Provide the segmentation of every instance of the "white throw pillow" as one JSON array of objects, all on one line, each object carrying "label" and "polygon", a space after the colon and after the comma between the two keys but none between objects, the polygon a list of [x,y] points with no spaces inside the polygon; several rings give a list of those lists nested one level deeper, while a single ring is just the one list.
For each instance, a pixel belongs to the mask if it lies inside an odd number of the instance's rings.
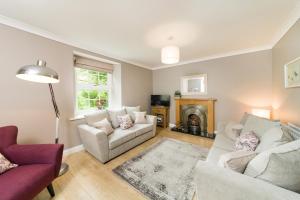
[{"label": "white throw pillow", "polygon": [[[278,154],[290,152],[295,151],[299,151],[300,147],[300,140],[296,140],[270,149],[258,154],[254,159],[250,161],[246,169],[244,174],[253,177],[257,177],[264,173],[268,165],[270,158],[271,155],[274,154]],[[293,159],[298,160],[300,159],[298,158],[293,158]],[[299,158],[300,154],[298,154],[298,156]]]},{"label": "white throw pillow", "polygon": [[243,128],[243,125],[242,124],[238,124],[235,122],[231,122],[227,123],[227,124],[225,128],[225,135],[230,139],[234,141],[235,141],[237,137],[239,137],[240,134]]},{"label": "white throw pillow", "polygon": [[133,126],[133,123],[129,115],[128,114],[121,116],[117,116],[120,126],[121,129],[127,129]]},{"label": "white throw pillow", "polygon": [[114,130],[111,125],[111,123],[106,119],[108,118],[104,118],[103,120],[96,122],[93,124],[94,127],[99,129],[101,130],[107,135],[111,134]]},{"label": "white throw pillow", "polygon": [[220,157],[218,164],[218,166],[225,168],[228,168],[232,170],[237,172],[242,173],[244,172],[249,161],[253,159],[256,155],[257,154],[253,151],[249,151],[241,150],[240,151],[236,151],[224,154]]},{"label": "white throw pillow", "polygon": [[126,113],[130,115],[132,121],[135,121],[135,116],[134,112],[140,112],[140,106],[132,107],[124,106],[123,108],[125,109]]},{"label": "white throw pillow", "polygon": [[260,142],[255,151],[258,152],[262,152],[271,148],[275,147],[280,144],[279,142],[281,139],[283,135],[283,133],[281,129],[281,127],[277,126],[275,127],[274,127],[265,132],[260,139]]},{"label": "white throw pillow", "polygon": [[146,116],[146,112],[134,112],[135,118],[135,124],[147,124]]},{"label": "white throw pillow", "polygon": [[85,119],[88,125],[93,126],[94,123],[102,120],[105,118],[108,118],[109,117],[107,111],[105,110],[98,110],[92,113],[88,114],[85,115]]},{"label": "white throw pillow", "polygon": [[9,170],[10,169],[17,167],[18,165],[12,163],[8,160],[0,153],[0,174],[1,174]]},{"label": "white throw pillow", "polygon": [[117,128],[121,125],[120,124],[117,117],[119,116],[123,116],[127,114],[126,113],[125,109],[120,109],[122,110],[108,110],[110,120],[111,120],[113,128]]}]

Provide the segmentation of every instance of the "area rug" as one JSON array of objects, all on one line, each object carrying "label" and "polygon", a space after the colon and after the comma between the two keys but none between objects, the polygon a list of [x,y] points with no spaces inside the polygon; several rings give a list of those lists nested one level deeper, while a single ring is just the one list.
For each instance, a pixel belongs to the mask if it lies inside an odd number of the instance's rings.
[{"label": "area rug", "polygon": [[208,149],[191,144],[173,139],[164,138],[144,152],[112,170],[118,175],[151,200],[192,200],[195,190],[195,186],[193,182],[194,176],[194,169],[198,160],[205,160],[208,152]]}]

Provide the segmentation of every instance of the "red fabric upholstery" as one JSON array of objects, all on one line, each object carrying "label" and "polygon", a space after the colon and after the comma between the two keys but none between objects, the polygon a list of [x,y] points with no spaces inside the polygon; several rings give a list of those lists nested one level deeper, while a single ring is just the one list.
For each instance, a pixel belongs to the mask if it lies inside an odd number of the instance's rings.
[{"label": "red fabric upholstery", "polygon": [[58,175],[61,164],[63,151],[63,145],[59,144],[48,144],[26,145],[20,145],[16,144],[16,141],[18,129],[14,126],[9,126],[5,127],[0,127],[0,152],[6,156],[10,161],[19,165],[19,167],[10,170],[0,175],[0,200],[30,200],[53,181]]},{"label": "red fabric upholstery", "polygon": [[54,178],[53,167],[49,164],[35,164],[33,165],[26,165],[15,168],[8,171],[1,175],[0,176],[0,200],[29,200],[33,199],[36,195],[51,183]]}]

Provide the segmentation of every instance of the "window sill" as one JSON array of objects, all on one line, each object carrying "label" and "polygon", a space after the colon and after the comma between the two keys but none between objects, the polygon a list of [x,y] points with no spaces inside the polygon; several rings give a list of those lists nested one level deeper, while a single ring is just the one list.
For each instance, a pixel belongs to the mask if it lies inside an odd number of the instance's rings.
[{"label": "window sill", "polygon": [[73,121],[80,120],[84,119],[84,116],[82,115],[77,115],[77,116],[70,118],[69,117],[69,121]]}]

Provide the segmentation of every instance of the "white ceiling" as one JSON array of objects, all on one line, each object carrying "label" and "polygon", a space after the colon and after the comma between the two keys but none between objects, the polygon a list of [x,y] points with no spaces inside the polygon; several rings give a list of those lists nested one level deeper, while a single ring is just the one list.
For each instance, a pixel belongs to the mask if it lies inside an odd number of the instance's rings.
[{"label": "white ceiling", "polygon": [[[271,48],[282,35],[296,20],[299,16],[295,17],[299,10],[299,0],[106,0],[37,0],[0,0],[0,15],[12,19],[25,29],[23,24],[36,28],[34,32],[42,31],[52,37],[62,38],[79,46],[100,53],[151,68],[161,67],[160,56],[160,48],[168,44],[177,45],[181,48],[181,63],[185,63],[198,60]],[[171,41],[167,40],[171,35],[175,39]]]}]

